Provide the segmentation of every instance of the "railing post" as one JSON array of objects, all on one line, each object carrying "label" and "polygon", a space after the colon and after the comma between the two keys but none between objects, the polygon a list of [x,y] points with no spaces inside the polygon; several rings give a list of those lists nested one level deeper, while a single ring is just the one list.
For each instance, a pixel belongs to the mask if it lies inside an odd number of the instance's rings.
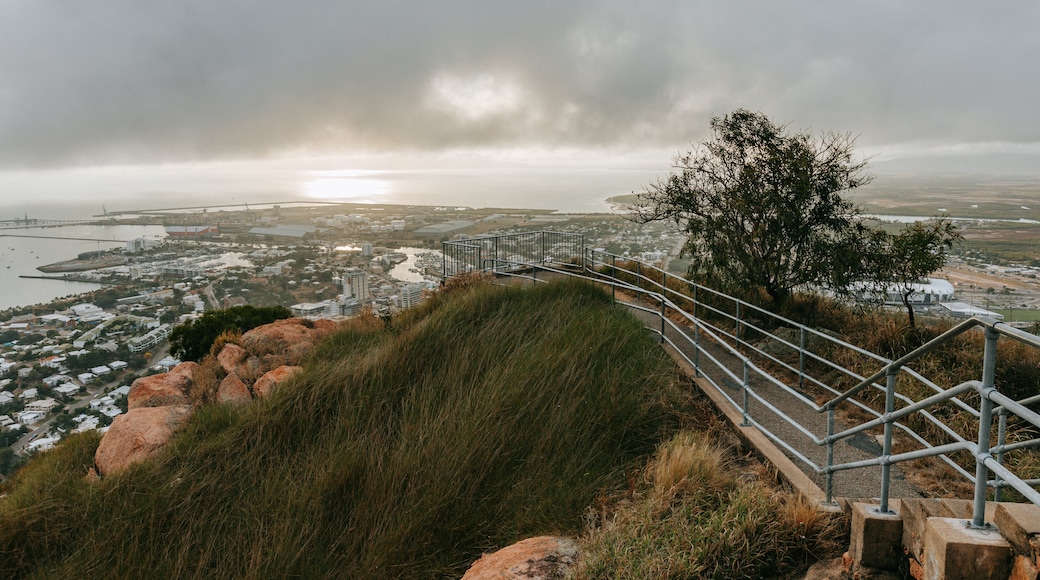
[{"label": "railing post", "polygon": [[661,322],[661,343],[664,344],[665,342],[666,318],[666,304],[664,299],[662,295],[661,302],[661,310],[660,314]]},{"label": "railing post", "polygon": [[611,262],[612,271],[611,276],[614,282],[611,287],[612,289],[612,299],[616,300],[616,284],[617,280],[616,273],[616,255],[611,255],[612,264]]},{"label": "railing post", "polygon": [[835,407],[828,407],[827,416],[827,431],[826,464],[827,468],[826,477],[826,502],[828,505],[833,504],[833,479],[834,475],[831,469],[833,465],[834,451],[834,442],[831,438],[834,436],[835,416]]},{"label": "railing post", "polygon": [[740,426],[744,427],[751,426],[750,418],[748,389],[749,385],[749,374],[748,361],[745,360],[743,364],[743,379],[742,392],[743,420]]},{"label": "railing post", "polygon": [[735,340],[739,342],[740,338],[740,320],[741,320],[740,316],[741,312],[740,308],[740,304],[738,301],[736,304],[736,311],[735,334]]},{"label": "railing post", "polygon": [[994,386],[995,380],[996,348],[999,334],[988,326],[985,331],[985,342],[982,385],[980,393],[981,397],[978,441],[975,455],[976,465],[976,472],[973,509],[973,517],[969,527],[978,529],[986,528],[985,517],[985,509],[987,490],[988,469],[984,463],[984,459],[990,456],[990,446],[992,422],[992,400],[988,397]]},{"label": "railing post", "polygon": [[699,320],[697,317],[697,308],[698,304],[697,299],[697,291],[698,287],[694,284],[693,289],[693,306],[694,328],[694,344],[695,348],[694,357],[694,364],[695,376],[700,376],[699,365],[699,357],[700,353],[699,338]]},{"label": "railing post", "polygon": [[[1008,411],[1002,407],[998,414],[998,436],[997,447],[998,445],[997,459],[998,463],[1003,466],[1005,453],[1003,449],[1006,439],[1007,416]],[[1002,494],[1003,486],[997,485],[994,490],[994,501],[998,502],[1002,501]],[[996,476],[995,480],[998,485],[1001,481],[1000,476]]]},{"label": "railing post", "polygon": [[804,326],[800,328],[800,339],[799,362],[799,388],[804,388],[804,383],[806,338],[805,326]]},{"label": "railing post", "polygon": [[883,448],[882,457],[882,474],[880,503],[878,513],[892,513],[889,509],[889,498],[891,473],[891,465],[889,461],[892,449],[893,424],[890,415],[894,412],[896,380],[900,368],[892,367],[888,369],[886,384],[885,416]]}]

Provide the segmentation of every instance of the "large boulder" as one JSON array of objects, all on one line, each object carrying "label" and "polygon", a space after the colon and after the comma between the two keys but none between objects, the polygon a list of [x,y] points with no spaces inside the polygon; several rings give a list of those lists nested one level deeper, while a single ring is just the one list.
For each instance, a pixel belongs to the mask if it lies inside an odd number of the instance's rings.
[{"label": "large boulder", "polygon": [[246,404],[252,401],[252,395],[247,385],[241,380],[237,374],[231,373],[226,376],[221,382],[217,390],[216,401],[219,403],[230,403],[238,405]]},{"label": "large boulder", "polygon": [[117,472],[132,464],[145,460],[167,444],[173,434],[187,419],[191,412],[191,407],[187,405],[148,407],[130,409],[127,413],[117,416],[103,437],[95,453],[95,465],[99,474],[106,476]]},{"label": "large boulder", "polygon": [[493,553],[484,555],[467,571],[462,580],[549,580],[562,579],[576,562],[579,555],[578,543],[574,539],[551,536],[541,536],[527,539]]},{"label": "large boulder", "polygon": [[282,365],[266,373],[258,379],[253,385],[253,392],[258,399],[269,396],[277,386],[284,382],[302,370],[302,367],[294,366]]},{"label": "large boulder", "polygon": [[181,405],[189,403],[189,392],[193,381],[182,373],[170,372],[138,378],[132,383],[128,398],[128,410],[143,407],[157,407],[171,405]]},{"label": "large boulder", "polygon": [[258,356],[269,354],[284,354],[288,363],[298,363],[311,348],[334,330],[336,326],[332,321],[324,320],[314,321],[296,318],[279,320],[253,329],[242,335],[241,342],[242,346],[251,353]]}]

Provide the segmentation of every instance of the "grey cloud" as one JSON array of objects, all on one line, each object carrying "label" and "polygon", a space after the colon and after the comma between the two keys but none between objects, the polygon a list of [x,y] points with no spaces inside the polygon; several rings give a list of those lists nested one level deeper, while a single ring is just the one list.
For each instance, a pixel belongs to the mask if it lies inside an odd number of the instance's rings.
[{"label": "grey cloud", "polygon": [[[1040,142],[1040,125],[1032,122],[1040,81],[1031,71],[1040,54],[1040,11],[1033,2],[1007,2],[994,7],[944,2],[800,2],[574,1],[312,2],[99,0],[89,3],[49,0],[0,2],[0,163],[6,167],[262,156],[289,152],[426,150],[457,147],[569,146],[681,147],[704,136],[710,116],[741,107],[756,109],[799,127],[857,132],[865,144],[907,143]],[[488,103],[468,102],[485,90]]]}]

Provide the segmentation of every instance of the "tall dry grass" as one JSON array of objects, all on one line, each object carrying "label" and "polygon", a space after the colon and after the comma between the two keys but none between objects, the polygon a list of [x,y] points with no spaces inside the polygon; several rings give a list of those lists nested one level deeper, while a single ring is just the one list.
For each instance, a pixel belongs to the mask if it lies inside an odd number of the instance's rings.
[{"label": "tall dry grass", "polygon": [[425,578],[458,577],[482,552],[537,533],[580,533],[584,508],[600,498],[625,492],[628,472],[677,426],[680,397],[674,367],[638,322],[613,305],[601,290],[574,282],[530,289],[499,289],[476,283],[446,294],[383,328],[381,324],[360,324],[338,332],[314,351],[301,372],[271,397],[246,408],[204,404],[166,450],[152,460],[94,484],[83,480],[98,439],[79,437],[24,467],[0,506],[0,577],[262,577]]}]

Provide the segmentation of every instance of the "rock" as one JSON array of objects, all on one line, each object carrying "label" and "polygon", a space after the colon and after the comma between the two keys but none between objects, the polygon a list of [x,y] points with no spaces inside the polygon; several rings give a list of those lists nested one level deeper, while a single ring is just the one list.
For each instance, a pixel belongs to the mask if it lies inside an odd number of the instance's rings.
[{"label": "rock", "polygon": [[335,329],[335,323],[328,321],[313,321],[296,318],[277,320],[272,323],[255,328],[245,333],[241,338],[242,345],[245,349],[254,354],[260,356],[267,354],[284,354],[288,357],[290,362],[298,362],[316,344]]},{"label": "rock", "polygon": [[221,382],[218,388],[216,399],[218,403],[246,404],[252,402],[252,395],[246,384],[241,380],[237,374],[231,373],[226,376]]},{"label": "rock", "polygon": [[253,391],[258,399],[269,396],[277,386],[284,382],[297,373],[302,371],[302,367],[294,366],[282,365],[266,373],[258,379],[253,386]]},{"label": "rock", "polygon": [[197,363],[192,361],[189,361],[178,364],[169,371],[170,373],[179,374],[184,376],[194,383],[198,381],[198,374],[201,370],[201,366]]},{"label": "rock", "polygon": [[187,419],[191,412],[191,407],[187,405],[133,408],[124,414],[117,416],[103,437],[95,453],[95,465],[99,474],[103,476],[111,475],[135,463],[145,460],[167,444],[172,435]]},{"label": "rock", "polygon": [[225,372],[229,374],[235,373],[238,366],[247,359],[248,353],[245,349],[238,345],[233,343],[226,343],[217,356],[217,360]]},{"label": "rock", "polygon": [[128,398],[128,410],[143,407],[156,407],[170,405],[182,405],[190,402],[188,396],[192,381],[183,374],[170,372],[138,378],[132,383]]},{"label": "rock", "polygon": [[562,579],[578,558],[579,550],[577,542],[568,538],[548,536],[541,536],[527,539],[493,553],[486,554],[473,564],[463,577],[464,580],[539,580]]}]

